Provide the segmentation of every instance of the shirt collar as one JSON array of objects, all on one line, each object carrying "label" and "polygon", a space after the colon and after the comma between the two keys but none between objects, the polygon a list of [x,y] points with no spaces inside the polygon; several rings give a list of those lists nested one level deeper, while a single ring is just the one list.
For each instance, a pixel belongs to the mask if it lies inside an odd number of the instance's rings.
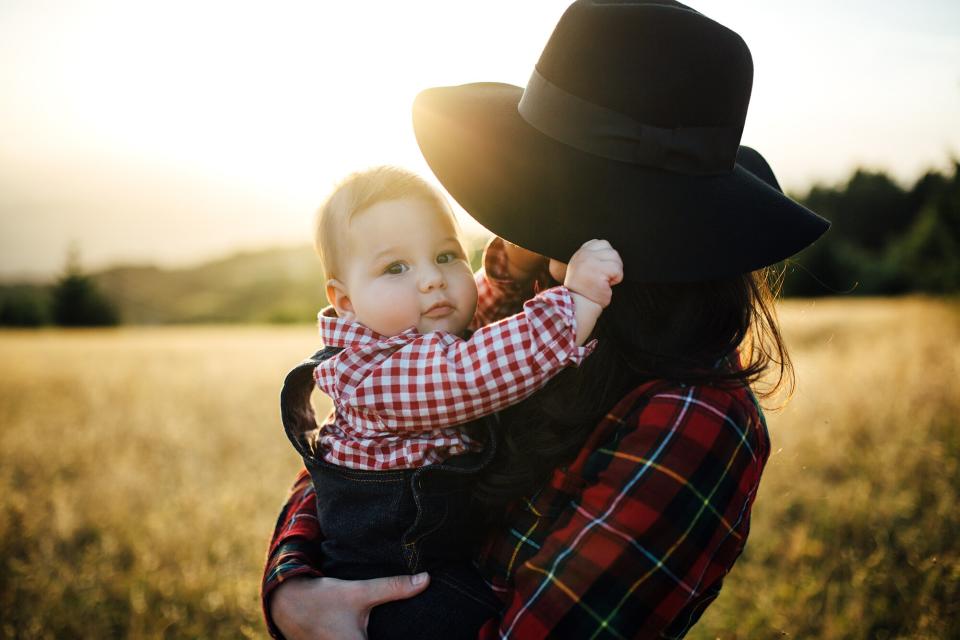
[{"label": "shirt collar", "polygon": [[[318,325],[322,343],[327,347],[347,347],[386,341],[391,339],[361,324],[345,320],[338,316],[334,307],[328,305],[318,313]],[[398,334],[404,336],[417,333],[415,327],[411,327]]]}]

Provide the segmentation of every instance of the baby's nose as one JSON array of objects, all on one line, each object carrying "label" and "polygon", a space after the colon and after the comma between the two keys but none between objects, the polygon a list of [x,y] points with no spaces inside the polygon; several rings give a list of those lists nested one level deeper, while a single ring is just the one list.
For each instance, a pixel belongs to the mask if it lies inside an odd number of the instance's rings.
[{"label": "baby's nose", "polygon": [[420,288],[424,291],[428,291],[445,286],[445,281],[442,272],[434,264],[429,267],[427,267],[422,271],[420,279]]}]

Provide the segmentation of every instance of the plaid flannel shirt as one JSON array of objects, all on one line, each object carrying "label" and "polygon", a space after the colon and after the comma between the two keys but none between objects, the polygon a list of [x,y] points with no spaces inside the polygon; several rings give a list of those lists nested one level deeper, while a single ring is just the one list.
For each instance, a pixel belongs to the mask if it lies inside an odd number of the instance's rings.
[{"label": "plaid flannel shirt", "polygon": [[[764,420],[747,388],[723,389],[650,383],[633,390],[601,421],[570,467],[556,470],[548,484],[536,495],[510,508],[505,525],[490,533],[478,557],[480,570],[504,602],[504,614],[482,629],[480,638],[681,638],[720,592],[722,581],[742,550],[749,531],[751,508],[770,449]],[[267,623],[274,637],[282,637],[270,620],[268,605],[271,592],[285,580],[298,576],[319,576],[321,534],[310,477],[304,471],[298,476],[275,529],[263,576],[262,597]]]},{"label": "plaid flannel shirt", "polygon": [[[341,320],[330,307],[319,314],[320,333],[325,346],[344,349],[315,368],[316,385],[333,400],[334,410],[321,430],[320,441],[327,462],[354,469],[379,470],[420,467],[482,446],[457,426],[526,399],[566,366],[579,364],[590,352],[595,341],[581,347],[575,341],[574,303],[568,289],[554,286],[524,303],[522,312],[477,328],[467,340],[446,332],[418,333],[413,327],[395,336],[383,336],[360,324]],[[485,254],[485,268],[477,273],[479,313],[471,326],[503,309],[503,298],[509,294],[501,241],[491,244]],[[489,282],[486,273],[491,271],[495,280]]]},{"label": "plaid flannel shirt", "polygon": [[[479,638],[681,638],[720,592],[722,581],[743,549],[749,530],[751,509],[771,445],[762,415],[748,387],[724,389],[653,382],[638,387],[621,400],[598,425],[568,469],[557,469],[544,489],[509,509],[504,526],[490,532],[478,556],[479,568],[504,602],[504,614],[483,628]],[[269,598],[283,581],[296,577],[319,577],[321,532],[310,475],[301,470],[279,515],[268,552],[260,591],[265,618],[272,637],[283,638],[269,616]],[[510,300],[501,300],[503,313],[512,313]],[[517,296],[531,295],[532,289],[514,288]]]}]

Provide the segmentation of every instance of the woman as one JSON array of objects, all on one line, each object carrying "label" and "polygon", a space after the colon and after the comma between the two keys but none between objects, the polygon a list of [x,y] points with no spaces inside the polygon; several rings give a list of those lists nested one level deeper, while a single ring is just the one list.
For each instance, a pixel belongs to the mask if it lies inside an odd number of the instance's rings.
[{"label": "woman", "polygon": [[[466,210],[494,233],[526,249],[511,248],[509,270],[524,295],[563,276],[563,264],[586,239],[607,237],[623,257],[625,277],[596,327],[598,347],[580,368],[568,370],[527,401],[501,413],[496,453],[475,493],[494,518],[478,553],[479,568],[503,601],[503,612],[483,629],[480,637],[682,637],[714,598],[746,542],[752,505],[769,449],[768,435],[750,386],[772,366],[777,381],[789,375],[789,363],[776,323],[765,269],[819,238],[829,224],[781,194],[760,154],[739,145],[752,83],[751,55],[738,35],[679,3],[662,1],[601,3],[580,0],[560,20],[525,90],[508,85],[487,83],[427,90],[414,105],[414,124],[420,148],[437,177]],[[322,578],[315,569],[321,535],[307,478],[301,474],[277,525],[264,579],[263,603],[272,632],[290,638],[362,638],[372,606],[414,595],[427,585],[421,576],[350,582]]]}]

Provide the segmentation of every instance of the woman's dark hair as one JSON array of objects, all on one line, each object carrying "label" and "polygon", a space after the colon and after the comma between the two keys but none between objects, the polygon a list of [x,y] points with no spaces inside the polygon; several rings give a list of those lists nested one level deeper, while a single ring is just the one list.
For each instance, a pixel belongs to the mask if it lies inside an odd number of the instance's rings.
[{"label": "woman's dark hair", "polygon": [[[720,281],[660,284],[624,282],[614,287],[612,301],[599,318],[594,334],[598,341],[595,351],[577,368],[568,368],[528,399],[501,412],[499,441],[495,456],[478,483],[475,496],[492,513],[518,497],[529,495],[548,480],[554,468],[571,462],[601,418],[632,389],[647,381],[659,380],[694,385],[731,386],[751,385],[761,398],[771,397],[786,381],[789,391],[793,386],[792,368],[778,328],[772,290],[779,289],[779,276],[767,269]],[[773,374],[761,390],[756,384],[770,368]],[[736,364],[738,348],[742,367]]]}]

